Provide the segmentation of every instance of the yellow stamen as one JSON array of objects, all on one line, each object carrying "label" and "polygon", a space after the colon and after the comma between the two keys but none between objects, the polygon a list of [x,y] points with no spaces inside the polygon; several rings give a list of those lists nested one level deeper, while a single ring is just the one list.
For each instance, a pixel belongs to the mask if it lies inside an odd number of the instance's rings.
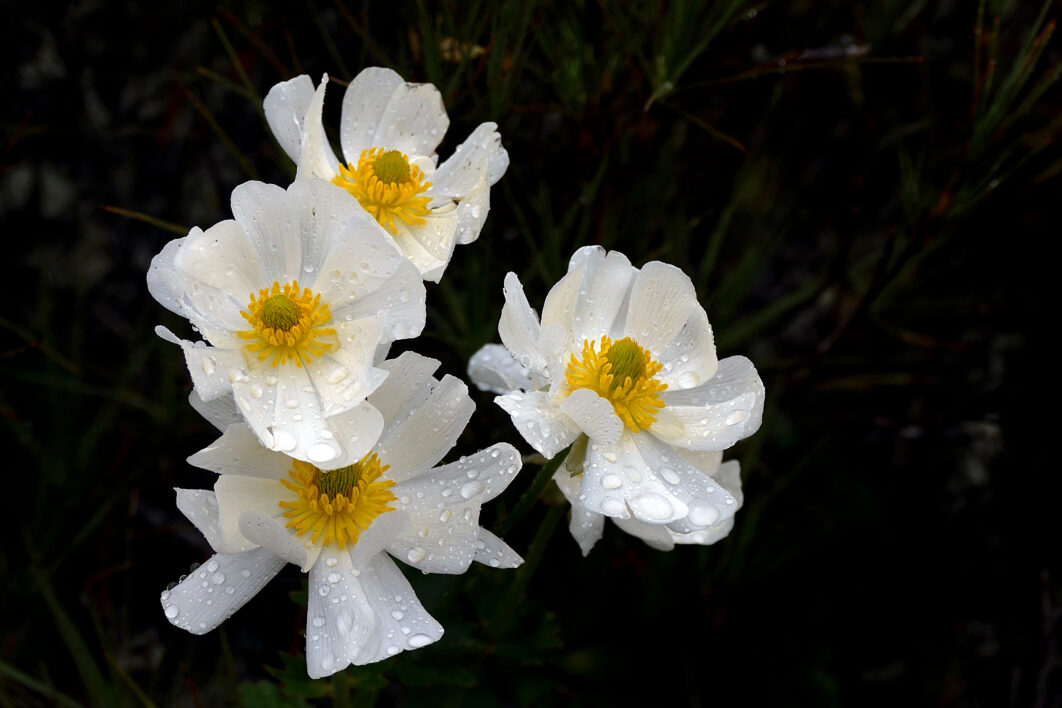
[{"label": "yellow stamen", "polygon": [[374,147],[362,151],[356,167],[340,164],[338,174],[331,182],[344,188],[383,226],[393,235],[397,235],[396,219],[410,226],[422,225],[430,211],[426,206],[432,198],[420,195],[431,186],[418,166],[410,165],[407,155],[395,150],[384,151],[381,147]]},{"label": "yellow stamen", "polygon": [[311,531],[311,543],[335,544],[344,549],[348,543],[356,544],[360,533],[368,528],[374,519],[381,514],[395,509],[389,503],[396,501],[396,497],[389,491],[395,484],[392,480],[379,480],[380,475],[390,467],[382,464],[374,453],[370,453],[357,463],[337,470],[323,471],[308,463],[293,459],[288,479],[282,479],[281,483],[294,494],[294,498],[280,501],[278,505],[287,510],[282,515],[289,520],[285,527],[294,529],[297,537]]},{"label": "yellow stamen", "polygon": [[254,329],[236,332],[237,336],[250,341],[244,347],[260,361],[270,360],[270,366],[282,365],[291,360],[297,367],[339,347],[335,329],[322,326],[332,321],[328,304],[320,302],[321,296],[306,288],[300,292],[298,280],[282,286],[276,280],[271,288],[262,288],[256,296],[252,292],[248,309],[240,313]]},{"label": "yellow stamen", "polygon": [[566,380],[570,391],[586,388],[595,392],[612,403],[615,413],[632,432],[651,426],[656,419],[657,410],[665,406],[658,394],[668,387],[654,378],[663,366],[652,359],[650,353],[628,337],[613,343],[609,337],[603,335],[600,341],[600,351],[595,351],[595,342],[584,340],[581,362],[572,355],[566,369]]}]

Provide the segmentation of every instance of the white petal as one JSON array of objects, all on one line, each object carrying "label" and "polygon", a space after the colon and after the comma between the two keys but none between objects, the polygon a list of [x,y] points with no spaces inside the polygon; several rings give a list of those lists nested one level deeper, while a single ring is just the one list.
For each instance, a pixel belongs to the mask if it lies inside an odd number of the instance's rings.
[{"label": "white petal", "polygon": [[390,465],[387,476],[399,483],[427,470],[444,457],[453,446],[469,420],[475,407],[468,395],[467,386],[455,377],[447,375],[431,391],[427,399],[403,421],[389,432],[379,441],[376,450],[381,462]]},{"label": "white petal", "polygon": [[386,377],[385,371],[373,368],[374,345],[384,337],[382,316],[335,323],[336,335],[339,341],[339,348],[314,359],[304,367],[315,390],[314,394],[322,403],[325,417],[330,417],[351,409],[362,401],[378,387]]},{"label": "white petal", "polygon": [[622,530],[641,539],[652,548],[663,551],[671,551],[675,544],[675,534],[669,531],[667,527],[663,525],[647,523],[634,518],[627,519],[613,518],[614,523]]},{"label": "white petal", "polygon": [[599,247],[586,247],[573,254],[569,267],[569,273],[585,267],[581,292],[575,305],[575,318],[572,328],[571,342],[572,350],[577,353],[581,352],[583,341],[598,341],[603,334],[617,339],[622,333],[621,326],[628,303],[628,293],[632,280],[637,272],[625,255],[617,251],[605,252]]},{"label": "white petal", "polygon": [[210,631],[234,613],[261,590],[284,566],[284,561],[274,556],[263,547],[245,552],[230,555],[216,554],[173,588],[162,593],[161,602],[166,617],[173,624],[194,634],[200,635]]},{"label": "white petal", "polygon": [[700,308],[693,283],[688,276],[676,267],[655,260],[644,265],[634,278],[631,289],[624,334],[632,338],[652,353],[655,358],[671,344],[685,325],[694,309]]},{"label": "white petal", "polygon": [[[646,460],[635,439],[646,436],[626,431],[615,445],[589,444],[579,497],[590,511],[613,517],[628,518],[632,515],[650,523],[665,524],[686,516],[690,509],[665,480],[666,474],[661,470],[658,477],[659,456]],[[674,467],[666,467],[677,477]]]},{"label": "white petal", "polygon": [[388,378],[368,397],[368,402],[379,410],[385,421],[384,436],[390,432],[409,416],[412,411],[426,400],[433,386],[438,382],[431,375],[440,365],[439,361],[411,352],[405,352],[398,357],[381,363],[380,368],[388,372]]},{"label": "white petal", "polygon": [[352,664],[360,665],[374,662],[408,649],[418,648],[438,640],[442,635],[443,629],[424,609],[406,580],[387,555],[377,554],[363,567],[354,566],[350,554],[330,546],[326,549],[310,571],[306,639],[307,672],[312,679],[328,676]]},{"label": "white petal", "polygon": [[580,297],[580,292],[583,288],[586,268],[586,263],[582,263],[573,268],[552,287],[547,295],[543,304],[541,321],[543,325],[554,324],[566,333],[564,349],[580,351],[582,340],[572,341],[570,334],[575,326],[575,319],[578,314],[578,304]]},{"label": "white petal", "polygon": [[710,545],[724,538],[730,533],[733,528],[735,521],[735,517],[729,517],[718,524],[705,529],[685,534],[671,533],[672,537],[676,544],[687,544]]},{"label": "white petal", "polygon": [[329,419],[330,428],[334,433],[336,441],[342,449],[341,455],[328,463],[329,467],[336,469],[356,463],[369,453],[377,441],[383,428],[383,417],[377,409],[366,401],[359,406]]},{"label": "white petal", "polygon": [[230,474],[276,480],[286,478],[291,467],[291,459],[285,455],[268,450],[261,445],[253,432],[244,422],[238,422],[228,426],[220,438],[210,445],[189,457],[188,461],[191,465],[223,475]]},{"label": "white petal", "polygon": [[321,268],[320,286],[327,295],[335,321],[381,316],[385,335],[392,340],[417,336],[424,327],[426,293],[420,273],[391,241],[384,231],[363,211],[352,221]]},{"label": "white petal", "polygon": [[237,522],[238,530],[248,541],[267,549],[275,556],[300,567],[303,572],[308,572],[321,552],[322,544],[313,544],[309,541],[310,535],[305,533],[303,541],[286,528],[282,518],[275,518],[262,511],[251,510],[240,512]]},{"label": "white petal", "polygon": [[193,490],[176,488],[176,506],[185,516],[203,535],[212,548],[216,550],[221,547],[221,538],[219,514],[217,501],[215,493],[209,490]]},{"label": "white petal", "polygon": [[255,511],[261,512],[269,517],[282,517],[285,508],[279,506],[279,500],[290,498],[291,494],[275,479],[228,474],[220,476],[214,487],[218,504],[222,550],[228,554],[249,549],[260,544],[247,538],[240,529],[240,517],[244,512]]},{"label": "white petal", "polygon": [[573,420],[576,424],[593,442],[609,445],[619,440],[625,426],[615,414],[612,404],[590,389],[578,389],[567,396],[560,405],[561,411]]},{"label": "white petal", "polygon": [[436,87],[430,84],[413,84],[403,83],[396,86],[378,123],[372,141],[372,145],[398,150],[410,156],[432,155],[447,129],[449,122],[440,93]]},{"label": "white petal", "polygon": [[[298,229],[287,237],[297,237],[300,246],[299,261],[299,272],[295,273],[301,286],[310,288],[328,304],[333,313],[345,306],[352,295],[357,295],[361,286],[340,278],[335,269],[353,267],[354,256],[343,257],[357,247],[361,252],[361,260],[376,253],[377,248],[387,254],[386,242],[376,223],[345,190],[320,179],[296,179],[285,192],[289,208],[298,220],[293,227]],[[370,241],[375,241],[375,248],[368,245]]]},{"label": "white petal", "polygon": [[505,300],[499,322],[499,334],[503,344],[523,367],[540,371],[547,363],[546,359],[539,347],[541,328],[537,315],[528,302],[521,283],[516,275],[511,272],[505,276],[503,289]]},{"label": "white petal", "polygon": [[[182,293],[183,314],[202,330],[205,337],[217,346],[226,346],[232,339],[230,332],[249,328],[239,312],[246,307],[251,293],[257,293],[262,286],[263,275],[258,265],[256,254],[239,224],[231,219],[216,224],[206,231],[194,227],[172,256]],[[211,330],[220,330],[224,340],[219,341]]]},{"label": "white petal", "polygon": [[387,108],[387,104],[395,90],[404,83],[403,78],[390,69],[371,67],[360,72],[348,86],[343,99],[340,134],[341,146],[347,163],[356,164],[362,151],[371,147],[382,146],[375,141],[377,130]]},{"label": "white petal", "polygon": [[661,396],[665,406],[650,430],[652,434],[678,447],[699,450],[724,449],[755,432],[761,424],[764,399],[764,387],[752,363],[744,357],[736,356],[721,360],[717,375],[699,387],[677,391],[666,390]]},{"label": "white petal", "polygon": [[324,75],[306,111],[302,138],[301,153],[297,163],[297,178],[313,177],[329,181],[338,173],[338,161],[329,143],[324,129],[322,116],[325,91],[329,77]]},{"label": "white petal", "polygon": [[230,424],[240,422],[240,418],[233,396],[222,396],[210,401],[204,401],[194,389],[189,396],[189,402],[194,409],[216,428],[223,433]]},{"label": "white petal", "polygon": [[477,536],[475,561],[493,568],[502,568],[509,569],[519,567],[523,562],[523,558],[498,537],[486,529],[480,528]]},{"label": "white petal", "polygon": [[419,477],[396,485],[392,490],[409,519],[409,527],[394,538],[387,547],[388,552],[424,572],[449,573],[464,573],[480,550],[479,512],[482,504],[498,495],[515,477],[521,466],[520,454],[511,445],[500,443],[487,449],[431,471]]},{"label": "white petal", "polygon": [[[649,523],[667,523],[671,529],[685,533],[717,524],[734,514],[737,509],[736,501],[730,493],[712,478],[690,463],[673,449],[644,433],[632,437],[651,480],[657,483],[654,492],[664,497],[677,508],[681,506],[688,507],[688,513],[681,513],[672,518],[664,520],[651,513],[635,514],[638,518]],[[628,502],[632,509],[636,510],[637,490],[631,489],[636,495]]]},{"label": "white petal", "polygon": [[498,181],[507,169],[509,162],[508,154],[502,146],[496,124],[488,122],[482,124],[457,148],[452,156],[442,163],[432,177],[431,194],[457,200],[458,230],[457,241],[466,244],[476,240],[489,210],[489,187]]},{"label": "white petal", "polygon": [[533,391],[528,393],[518,392],[497,397],[494,402],[511,415],[514,425],[527,442],[535,449],[547,458],[551,458],[573,442],[581,431],[571,418],[561,412],[559,407],[554,404],[546,391]]},{"label": "white petal", "polygon": [[555,474],[553,478],[559,488],[571,504],[571,517],[569,523],[569,530],[572,536],[579,546],[584,558],[588,554],[597,541],[602,537],[605,517],[586,508],[579,500],[580,489],[582,476],[572,477],[563,465]]},{"label": "white petal", "polygon": [[718,470],[712,475],[715,480],[728,491],[735,500],[737,509],[740,509],[743,504],[743,494],[741,484],[740,467],[739,462],[735,460],[731,460],[719,466]]},{"label": "white petal", "polygon": [[493,344],[483,345],[470,359],[467,373],[472,382],[482,391],[491,391],[498,394],[505,394],[518,390],[534,390],[542,388],[546,381],[518,363],[504,346]]},{"label": "white petal", "polygon": [[159,253],[153,257],[146,276],[149,293],[167,309],[177,314],[187,317],[186,311],[183,303],[183,294],[180,278],[173,261],[183,244],[186,238],[178,238],[168,242]]},{"label": "white petal", "polygon": [[299,201],[281,187],[251,180],[238,186],[231,193],[231,208],[236,221],[246,235],[262,275],[259,287],[269,287],[274,281],[285,284],[302,276],[301,263],[302,238],[307,211],[301,207]]},{"label": "white petal", "polygon": [[433,282],[438,282],[450,260],[456,243],[456,233],[458,226],[458,215],[456,209],[448,212],[441,211],[427,215],[423,224],[411,226],[399,221],[394,224],[398,233],[391,235],[401,251],[419,271],[423,279]]},{"label": "white petal", "polygon": [[291,159],[297,164],[300,156],[303,137],[303,122],[315,92],[312,81],[307,75],[301,75],[293,79],[275,84],[264,98],[263,106],[266,118],[274,137]]},{"label": "white petal", "polygon": [[165,327],[159,326],[155,329],[156,334],[166,341],[177,344],[182,348],[193,383],[195,392],[205,401],[210,401],[226,394],[231,394],[232,388],[231,377],[245,374],[246,361],[240,350],[222,349],[207,346],[204,342],[192,342],[180,339]]},{"label": "white petal", "polygon": [[717,373],[718,361],[711,327],[706,314],[698,307],[692,311],[689,318],[674,340],[660,353],[658,361],[662,364],[662,369],[657,378],[668,386],[669,390],[689,389],[707,381]]}]

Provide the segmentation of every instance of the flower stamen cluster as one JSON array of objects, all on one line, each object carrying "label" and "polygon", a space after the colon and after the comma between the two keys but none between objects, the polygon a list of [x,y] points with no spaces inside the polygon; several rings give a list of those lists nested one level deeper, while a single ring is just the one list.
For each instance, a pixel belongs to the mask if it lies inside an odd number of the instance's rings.
[{"label": "flower stamen cluster", "polygon": [[379,458],[372,452],[356,463],[336,470],[324,471],[306,462],[293,460],[288,479],[282,479],[281,483],[297,497],[292,500],[280,500],[279,505],[287,510],[282,515],[290,520],[285,527],[294,529],[295,535],[300,537],[311,531],[311,543],[335,544],[342,548],[356,543],[361,532],[366,530],[375,518],[385,512],[395,510],[389,504],[397,500],[390,491],[395,481],[378,479],[390,466],[380,464]]},{"label": "flower stamen cluster", "polygon": [[373,147],[362,151],[357,164],[353,169],[348,165],[340,164],[338,174],[333,178],[332,183],[344,188],[385,228],[393,235],[397,235],[396,219],[410,226],[422,225],[430,211],[427,207],[430,197],[420,195],[432,186],[418,166],[410,164],[407,156],[399,151]]},{"label": "flower stamen cluster", "polygon": [[321,296],[306,288],[300,292],[298,280],[282,286],[276,280],[270,288],[262,288],[256,297],[252,292],[250,302],[246,311],[241,311],[241,315],[254,329],[235,332],[240,338],[250,340],[244,349],[256,356],[257,361],[269,360],[272,367],[293,361],[297,367],[339,347],[335,328],[321,326],[332,321],[329,305],[321,302]]},{"label": "flower stamen cluster", "polygon": [[601,336],[599,352],[595,350],[595,342],[584,340],[581,362],[572,355],[566,369],[566,380],[570,390],[590,389],[612,404],[615,413],[629,430],[636,433],[652,425],[656,418],[656,412],[665,405],[658,394],[668,387],[654,378],[663,366],[651,358],[651,353],[628,336],[613,343],[609,336]]}]

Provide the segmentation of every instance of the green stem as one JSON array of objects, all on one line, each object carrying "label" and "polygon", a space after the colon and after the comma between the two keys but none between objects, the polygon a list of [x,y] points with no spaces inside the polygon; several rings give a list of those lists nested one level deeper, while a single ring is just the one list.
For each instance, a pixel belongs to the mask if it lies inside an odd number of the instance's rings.
[{"label": "green stem", "polygon": [[538,472],[531,485],[518,501],[510,513],[497,524],[495,531],[499,536],[503,536],[519,523],[537,501],[572,446],[568,446],[548,461]]}]

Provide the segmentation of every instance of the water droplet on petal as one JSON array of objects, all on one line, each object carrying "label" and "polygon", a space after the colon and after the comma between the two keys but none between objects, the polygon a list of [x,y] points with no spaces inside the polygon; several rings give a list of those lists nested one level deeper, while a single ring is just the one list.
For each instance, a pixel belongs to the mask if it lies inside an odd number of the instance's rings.
[{"label": "water droplet on petal", "polygon": [[463,485],[460,490],[460,495],[465,499],[470,499],[478,494],[483,490],[484,486],[480,481],[472,481]]},{"label": "water droplet on petal", "polygon": [[415,546],[408,551],[407,556],[408,560],[413,563],[419,562],[426,557],[426,553],[425,549],[418,546]]},{"label": "water droplet on petal", "polygon": [[180,611],[176,605],[171,605],[166,608],[164,613],[167,618],[172,620],[177,617]]},{"label": "water droplet on petal", "polygon": [[748,412],[741,410],[735,410],[728,415],[724,422],[728,425],[734,425],[742,422],[748,418]]},{"label": "water droplet on petal", "polygon": [[409,637],[407,641],[409,646],[413,648],[419,648],[427,645],[431,643],[432,639],[424,634],[418,633]]},{"label": "water droplet on petal", "polygon": [[601,479],[601,486],[605,489],[614,489],[619,488],[622,484],[622,480],[618,475],[612,474],[606,474]]},{"label": "water droplet on petal", "polygon": [[647,493],[636,496],[629,503],[632,510],[640,516],[648,517],[650,521],[663,521],[668,519],[673,513],[673,508],[670,502],[661,495],[653,493]]}]

